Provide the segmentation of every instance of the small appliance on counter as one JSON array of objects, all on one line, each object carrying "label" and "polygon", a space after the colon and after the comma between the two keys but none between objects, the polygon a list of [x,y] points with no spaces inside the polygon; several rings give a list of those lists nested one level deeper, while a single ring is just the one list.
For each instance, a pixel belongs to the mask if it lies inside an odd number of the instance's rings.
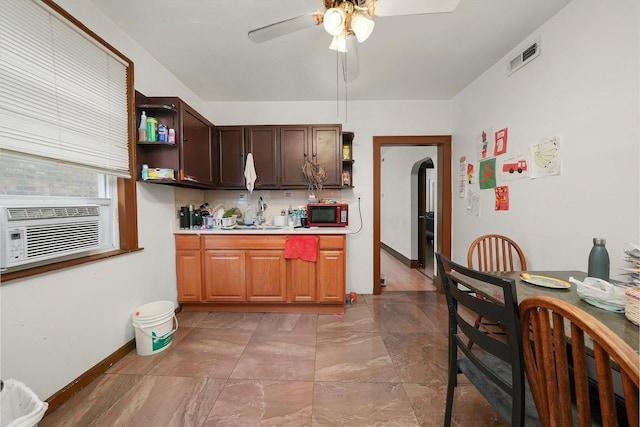
[{"label": "small appliance on counter", "polygon": [[307,205],[308,226],[329,226],[333,227],[340,226],[348,226],[348,204],[342,203],[329,203],[325,204],[319,203],[311,203]]},{"label": "small appliance on counter", "polygon": [[191,225],[190,222],[190,207],[188,206],[182,206],[180,209],[179,218],[180,222],[179,222],[181,230],[182,229],[189,229]]}]

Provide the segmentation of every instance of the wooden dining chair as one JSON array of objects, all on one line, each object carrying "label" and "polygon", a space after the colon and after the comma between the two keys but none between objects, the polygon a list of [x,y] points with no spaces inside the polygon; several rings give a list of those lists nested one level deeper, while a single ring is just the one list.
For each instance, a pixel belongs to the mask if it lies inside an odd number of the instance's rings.
[{"label": "wooden dining chair", "polygon": [[[503,278],[466,268],[451,261],[441,254],[436,252],[436,259],[446,298],[449,316],[448,339],[449,337],[448,378],[444,427],[450,427],[453,408],[454,391],[458,383],[458,374],[464,374],[476,388],[496,410],[501,417],[512,426],[532,426],[539,425],[536,408],[525,378],[515,283],[513,279]],[[493,319],[503,327],[509,339],[505,340],[484,333],[475,328],[472,322],[474,313],[481,314]],[[480,298],[474,292],[470,292],[479,281],[494,288],[490,295],[496,295],[496,301]],[[467,339],[478,348],[472,351]]]},{"label": "wooden dining chair", "polygon": [[468,250],[467,259],[467,263],[469,268],[485,272],[502,272],[521,271],[528,270],[524,253],[515,241],[508,237],[497,234],[486,234],[475,239],[471,244]]},{"label": "wooden dining chair", "polygon": [[[525,367],[542,426],[591,426],[593,412],[601,417],[596,423],[606,426],[618,426],[621,419],[623,425],[638,426],[639,418],[639,358],[637,353],[616,334],[595,318],[574,305],[555,298],[540,296],[526,298],[520,305],[521,326],[525,340],[523,346]],[[597,392],[590,393],[589,383],[595,374]],[[622,398],[625,410],[618,413],[617,404]],[[593,351],[587,350],[586,342],[593,342]],[[616,394],[616,385],[618,378],[622,384]],[[593,406],[599,406],[600,411],[594,411]]]},{"label": "wooden dining chair", "polygon": [[[484,272],[500,272],[523,271],[527,269],[526,259],[524,253],[515,241],[508,237],[497,234],[487,234],[479,237],[472,242],[468,250],[467,257],[467,264],[469,268]],[[478,316],[475,321],[475,327],[482,330],[487,333],[500,335],[504,334],[494,321]]]}]

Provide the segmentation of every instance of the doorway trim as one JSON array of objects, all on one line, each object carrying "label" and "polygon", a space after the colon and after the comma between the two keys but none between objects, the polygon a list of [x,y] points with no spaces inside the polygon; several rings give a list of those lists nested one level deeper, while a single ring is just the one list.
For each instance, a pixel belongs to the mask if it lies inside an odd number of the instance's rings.
[{"label": "doorway trim", "polygon": [[[380,280],[380,222],[381,200],[381,146],[437,146],[437,162],[436,169],[438,190],[437,191],[438,197],[435,215],[436,215],[437,239],[434,247],[445,256],[451,258],[451,211],[452,205],[451,182],[451,135],[442,135],[438,136],[373,136],[373,216],[374,221],[373,234],[373,295],[379,295],[382,291]],[[439,292],[443,292],[440,278],[436,275],[434,280]]]}]

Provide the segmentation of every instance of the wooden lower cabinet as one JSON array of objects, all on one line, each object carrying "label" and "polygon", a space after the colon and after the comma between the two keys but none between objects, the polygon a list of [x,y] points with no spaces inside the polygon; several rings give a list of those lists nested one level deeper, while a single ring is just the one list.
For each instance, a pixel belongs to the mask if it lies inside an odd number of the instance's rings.
[{"label": "wooden lower cabinet", "polygon": [[318,302],[345,302],[345,260],[344,251],[338,250],[320,250],[318,260],[318,283],[322,283],[322,286],[318,286]]},{"label": "wooden lower cabinet", "polygon": [[287,280],[289,287],[289,302],[317,302],[317,286],[316,273],[317,267],[315,263],[298,259],[287,260]]},{"label": "wooden lower cabinet", "polygon": [[200,241],[199,236],[183,235],[176,235],[176,271],[179,283],[178,290],[178,301],[185,302],[197,302],[202,300],[201,261]]},{"label": "wooden lower cabinet", "polygon": [[253,302],[285,302],[286,298],[286,264],[284,256],[284,250],[251,250],[246,252],[246,278],[247,300]]},{"label": "wooden lower cabinet", "polygon": [[345,245],[346,239],[344,235],[320,235],[318,258],[317,262],[310,262],[298,259],[286,259],[283,254],[287,235],[205,235],[176,235],[176,249],[178,300],[186,310],[270,311],[334,313],[343,311],[345,296]]},{"label": "wooden lower cabinet", "polygon": [[204,301],[217,302],[242,302],[246,301],[245,270],[246,264],[244,251],[236,250],[206,250],[204,253]]}]

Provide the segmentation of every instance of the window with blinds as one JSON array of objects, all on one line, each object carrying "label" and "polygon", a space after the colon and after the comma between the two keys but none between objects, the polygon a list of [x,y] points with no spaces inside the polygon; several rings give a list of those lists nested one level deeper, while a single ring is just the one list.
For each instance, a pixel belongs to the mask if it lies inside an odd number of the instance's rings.
[{"label": "window with blinds", "polygon": [[127,82],[128,64],[41,2],[29,0],[0,0],[0,113],[0,149],[89,167],[101,172],[121,177],[129,177]]},{"label": "window with blinds", "polygon": [[[49,224],[51,241],[45,248],[62,247],[65,251],[52,250],[37,257],[26,256],[19,262],[5,263],[0,280],[4,281],[36,274],[45,266],[47,271],[84,262],[76,259],[101,254],[113,254],[137,248],[137,225],[134,216],[132,221],[129,212],[136,212],[135,181],[130,178],[129,159],[129,110],[133,88],[133,63],[102,40],[50,0],[0,0],[0,212],[19,207],[26,209],[59,206],[98,206],[96,229],[100,240],[89,247],[82,246],[72,251],[63,229],[57,230],[58,224]],[[8,251],[3,246],[13,235],[23,235],[24,254],[28,254],[33,241],[31,225],[5,221],[0,214],[0,254],[6,257]]]}]

